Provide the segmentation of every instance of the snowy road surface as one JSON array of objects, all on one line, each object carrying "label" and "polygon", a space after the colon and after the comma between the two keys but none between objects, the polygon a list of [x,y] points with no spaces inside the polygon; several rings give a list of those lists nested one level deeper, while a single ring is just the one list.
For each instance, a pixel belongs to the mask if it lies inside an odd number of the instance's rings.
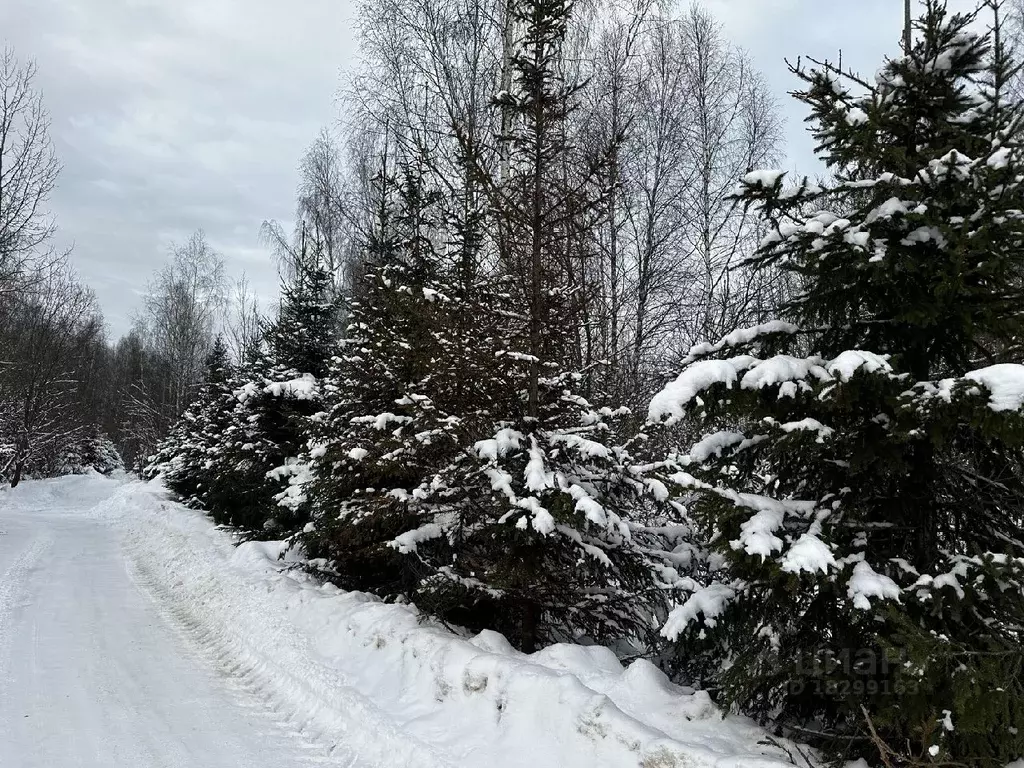
[{"label": "snowy road surface", "polygon": [[0,488],[0,768],[308,768],[316,766],[406,768],[786,768],[786,749],[766,742],[764,731],[748,720],[722,715],[706,693],[676,686],[651,663],[640,658],[623,665],[607,647],[558,644],[524,655],[495,632],[454,633],[427,620],[412,605],[394,604],[318,582],[296,564],[284,542],[237,542],[202,514],[173,502],[160,484],[94,475],[25,483],[13,491]]},{"label": "snowy road surface", "polygon": [[205,663],[137,583],[114,530],[86,514],[112,492],[113,484],[82,481],[30,483],[14,492],[0,493],[0,768],[307,768],[313,765],[343,765],[349,763],[331,759],[283,725],[262,704]]}]

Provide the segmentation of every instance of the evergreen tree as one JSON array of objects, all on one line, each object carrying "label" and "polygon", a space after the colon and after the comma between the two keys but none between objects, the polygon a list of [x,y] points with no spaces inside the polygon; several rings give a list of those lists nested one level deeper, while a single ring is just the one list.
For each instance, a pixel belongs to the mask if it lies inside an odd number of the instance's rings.
[{"label": "evergreen tree", "polygon": [[232,369],[225,340],[219,335],[205,361],[204,379],[195,399],[174,426],[144,471],[144,476],[150,478],[160,474],[165,484],[190,507],[210,509],[219,522],[226,522],[216,514],[221,505],[216,497],[210,497],[210,489],[217,486],[217,460],[227,431],[231,425],[231,412],[235,402],[232,393]]},{"label": "evergreen tree", "polygon": [[116,447],[107,435],[96,424],[86,428],[84,434],[73,447],[69,453],[67,470],[76,474],[94,471],[104,475],[109,475],[116,471],[124,469],[124,462]]},{"label": "evergreen tree", "polygon": [[872,83],[823,64],[794,70],[808,87],[797,96],[810,107],[821,154],[836,177],[824,190],[807,181],[787,189],[782,172],[752,172],[743,179],[740,199],[759,208],[772,229],[754,260],[757,268],[781,267],[801,277],[805,290],[787,306],[786,319],[732,334],[720,343],[693,348],[681,375],[650,404],[654,420],[696,419],[710,431],[680,461],[673,481],[691,495],[690,514],[711,542],[704,565],[705,583],[672,611],[663,633],[680,644],[680,670],[720,689],[725,700],[852,757],[859,755],[894,765],[933,764],[1002,765],[1024,753],[1024,417],[1024,367],[1015,363],[1021,337],[1022,197],[1021,106],[1007,101],[1003,87],[1014,70],[1005,52],[972,26],[972,15],[948,15],[941,0],[928,0],[912,51],[885,64]]},{"label": "evergreen tree", "polygon": [[[434,614],[472,629],[499,628],[517,647],[533,651],[543,643],[576,638],[645,640],[660,598],[657,573],[666,566],[661,537],[629,519],[633,513],[649,514],[664,498],[660,489],[616,442],[608,423],[618,413],[593,407],[581,395],[589,376],[574,369],[572,328],[577,327],[573,263],[580,258],[575,227],[601,214],[603,199],[588,196],[596,170],[588,167],[578,176],[566,174],[574,155],[564,128],[579,89],[562,78],[561,55],[571,3],[526,0],[512,4],[512,15],[522,34],[512,60],[514,87],[495,98],[511,130],[503,139],[509,172],[502,178],[484,177],[505,280],[494,280],[464,256],[476,241],[477,220],[469,215],[454,239],[463,258],[442,279],[429,340],[432,376],[424,396],[436,412],[431,441],[447,446],[391,492],[403,505],[407,526],[385,544],[405,556],[406,568],[419,578],[409,596]],[[483,165],[467,153],[466,164],[478,169]]]},{"label": "evergreen tree", "polygon": [[332,359],[325,389],[324,413],[313,426],[304,460],[308,476],[297,477],[289,492],[292,503],[309,509],[314,523],[303,540],[310,555],[327,561],[331,578],[345,588],[372,591],[386,598],[409,597],[416,579],[388,543],[410,523],[402,490],[416,486],[432,464],[432,456],[453,447],[445,435],[453,422],[431,402],[432,383],[441,372],[434,369],[439,356],[433,337],[441,321],[436,308],[444,297],[433,281],[441,265],[432,240],[435,228],[430,205],[435,198],[424,176],[422,162],[404,161],[397,179],[388,179],[396,204],[381,211],[378,230],[366,245],[367,261],[349,309],[348,323],[338,354]]},{"label": "evergreen tree", "polygon": [[417,561],[423,577],[415,592],[415,602],[447,620],[478,630],[488,628],[503,632],[516,646],[530,652],[550,642],[587,640],[648,646],[666,590],[677,582],[672,566],[688,561],[685,549],[673,555],[665,551],[666,541],[681,538],[682,529],[666,524],[667,489],[652,473],[659,467],[640,465],[618,441],[612,423],[627,412],[593,407],[577,393],[580,378],[573,374],[541,381],[543,428],[526,417],[529,376],[513,352],[504,377],[521,385],[519,407],[494,414],[482,414],[474,443],[467,441],[449,464],[427,478],[408,496],[418,524],[397,536],[390,545]]},{"label": "evergreen tree", "polygon": [[264,333],[264,350],[242,373],[233,394],[236,404],[232,411],[232,428],[225,432],[226,441],[219,462],[224,469],[216,483],[221,503],[217,511],[232,523],[260,535],[280,536],[299,532],[307,518],[298,504],[290,503],[289,492],[294,477],[306,471],[300,455],[308,439],[311,421],[321,408],[321,387],[336,341],[340,306],[330,273],[313,254],[300,253],[292,275],[283,285],[279,315]]},{"label": "evergreen tree", "polygon": [[291,276],[282,287],[281,307],[276,321],[265,329],[263,343],[252,359],[235,368],[229,365],[225,343],[219,338],[207,363],[207,379],[197,399],[181,418],[149,467],[149,474],[162,473],[168,486],[189,504],[207,510],[217,522],[230,524],[257,535],[286,535],[300,530],[305,522],[297,504],[288,503],[292,477],[305,471],[298,458],[307,438],[310,421],[320,409],[320,379],[324,376],[335,342],[339,306],[329,272],[313,256],[303,252]]}]

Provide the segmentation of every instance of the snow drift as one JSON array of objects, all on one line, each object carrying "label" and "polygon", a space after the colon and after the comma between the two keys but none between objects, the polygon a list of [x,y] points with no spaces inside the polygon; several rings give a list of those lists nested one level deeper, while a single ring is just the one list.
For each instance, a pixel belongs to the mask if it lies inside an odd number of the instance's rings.
[{"label": "snow drift", "polygon": [[630,766],[645,768],[769,768],[791,764],[787,756],[751,721],[721,714],[705,694],[674,686],[650,662],[639,660],[624,668],[609,649],[562,644],[528,655],[515,651],[500,634],[489,632],[466,638],[423,621],[412,606],[385,604],[373,597],[320,584],[282,556],[282,543],[250,542],[236,548],[229,533],[216,529],[204,515],[171,502],[157,483],[128,482],[92,511],[122,527],[137,578],[225,672],[244,683],[293,725],[340,757],[380,766],[453,766],[503,768],[596,768]]}]

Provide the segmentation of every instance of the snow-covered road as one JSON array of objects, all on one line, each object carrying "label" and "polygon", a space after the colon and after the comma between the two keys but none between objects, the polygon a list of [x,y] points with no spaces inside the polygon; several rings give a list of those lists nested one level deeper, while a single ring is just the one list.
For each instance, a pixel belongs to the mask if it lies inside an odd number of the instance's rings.
[{"label": "snow-covered road", "polygon": [[72,479],[30,484],[0,495],[0,768],[308,768],[313,765],[343,765],[294,733],[257,699],[206,663],[139,584],[112,528],[85,512],[102,504],[116,485]]},{"label": "snow-covered road", "polygon": [[237,542],[201,513],[174,503],[160,483],[94,475],[24,483],[13,491],[0,488],[0,768],[308,768],[318,766],[406,768],[785,768],[789,758],[753,722],[722,715],[706,693],[675,686],[653,664],[640,658],[624,666],[608,648],[557,643],[530,655],[515,650],[497,632],[457,633],[433,623],[410,605],[394,604],[318,582],[299,566],[283,542]]}]

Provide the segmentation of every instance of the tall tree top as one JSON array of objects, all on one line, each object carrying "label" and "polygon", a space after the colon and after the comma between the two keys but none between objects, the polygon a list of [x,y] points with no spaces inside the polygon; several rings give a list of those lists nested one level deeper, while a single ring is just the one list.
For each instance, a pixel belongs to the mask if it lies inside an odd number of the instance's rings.
[{"label": "tall tree top", "polygon": [[837,354],[844,349],[867,349],[896,356],[897,367],[923,380],[934,375],[959,375],[977,365],[1011,358],[1024,330],[1021,325],[1024,213],[1020,210],[1022,106],[1008,99],[1005,87],[1016,68],[994,32],[976,32],[975,14],[949,14],[943,0],[927,0],[911,53],[887,61],[871,81],[818,60],[809,68],[799,61],[792,69],[807,87],[794,95],[808,105],[819,153],[835,177],[823,187],[806,180],[788,188],[782,172],[756,171],[744,177],[738,197],[761,207],[772,226],[753,262],[773,264],[801,275],[805,290],[786,307],[789,318],[809,330],[817,329],[821,353]]}]

